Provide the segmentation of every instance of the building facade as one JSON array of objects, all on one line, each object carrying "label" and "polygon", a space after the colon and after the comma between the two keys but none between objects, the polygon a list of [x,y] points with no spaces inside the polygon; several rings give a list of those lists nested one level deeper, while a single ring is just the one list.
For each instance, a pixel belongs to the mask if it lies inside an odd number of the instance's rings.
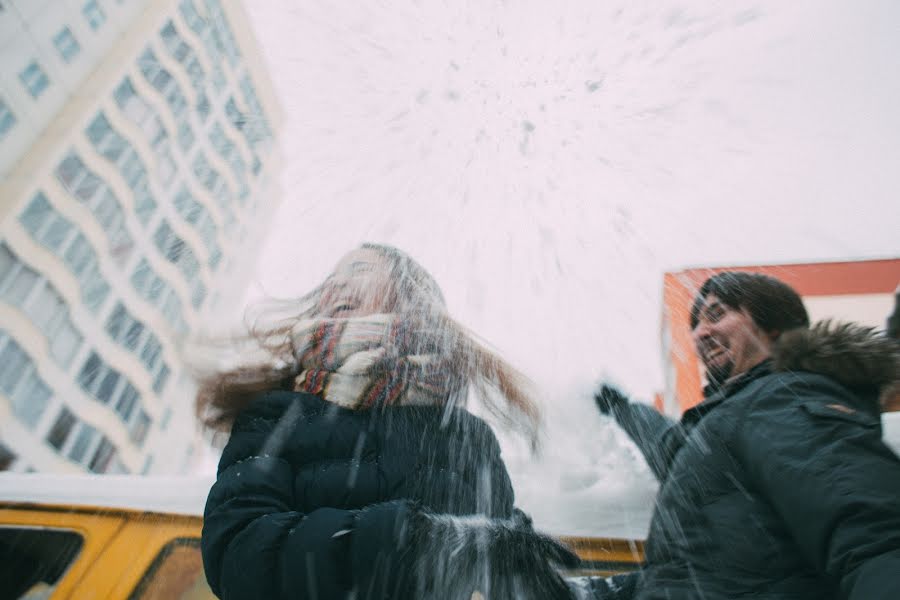
[{"label": "building facade", "polygon": [[240,3],[229,0],[0,0],[0,335],[0,468],[18,471],[165,473],[184,471],[202,443],[193,418],[193,387],[181,352],[186,338],[239,307],[265,231],[278,204],[280,160],[276,135],[283,117],[256,42]]},{"label": "building facade", "polygon": [[888,317],[894,309],[895,291],[900,283],[900,259],[895,259],[757,266],[696,268],[664,274],[663,307],[661,328],[665,389],[656,399],[657,409],[676,418],[684,411],[702,400],[702,388],[705,383],[703,370],[694,350],[690,328],[690,308],[697,292],[705,280],[716,273],[735,270],[766,274],[778,278],[794,288],[802,297],[812,323],[827,318],[854,322],[880,329],[884,328]]}]

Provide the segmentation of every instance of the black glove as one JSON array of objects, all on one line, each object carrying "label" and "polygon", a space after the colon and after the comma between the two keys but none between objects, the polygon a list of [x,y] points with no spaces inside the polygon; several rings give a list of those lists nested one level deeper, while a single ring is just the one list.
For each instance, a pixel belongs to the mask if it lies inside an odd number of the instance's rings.
[{"label": "black glove", "polygon": [[492,519],[482,516],[467,516],[437,515],[421,511],[411,519],[411,549],[416,583],[416,598],[432,598],[436,600],[469,600],[476,589],[488,600],[574,600],[573,593],[557,571],[558,567],[576,567],[581,560],[561,542],[532,530],[530,519],[518,509],[510,519]]},{"label": "black glove", "polygon": [[614,413],[623,408],[629,403],[629,398],[618,388],[612,385],[603,383],[594,394],[594,399],[598,409],[602,414],[607,415]]}]

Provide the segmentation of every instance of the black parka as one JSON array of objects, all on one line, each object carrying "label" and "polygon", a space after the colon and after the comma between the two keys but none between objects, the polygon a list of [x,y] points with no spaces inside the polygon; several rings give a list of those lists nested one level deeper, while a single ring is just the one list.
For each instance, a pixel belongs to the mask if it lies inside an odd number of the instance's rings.
[{"label": "black parka", "polygon": [[782,336],[774,356],[718,390],[708,390],[706,399],[674,423],[643,405],[631,404],[616,411],[616,418],[637,443],[661,483],[646,545],[646,566],[637,574],[636,600],[756,598],[777,600],[846,598],[854,600],[900,599],[900,459],[882,442],[878,388],[897,379],[897,348],[859,328],[823,326]]},{"label": "black parka", "polygon": [[410,577],[403,539],[413,504],[436,513],[477,514],[508,518],[513,512],[513,490],[495,437],[487,424],[463,410],[432,407],[399,407],[361,411],[346,410],[312,395],[292,392],[270,392],[257,399],[237,418],[219,464],[217,481],[210,492],[204,515],[202,550],[205,571],[212,590],[223,600],[342,599],[354,591],[356,600],[410,598]]}]

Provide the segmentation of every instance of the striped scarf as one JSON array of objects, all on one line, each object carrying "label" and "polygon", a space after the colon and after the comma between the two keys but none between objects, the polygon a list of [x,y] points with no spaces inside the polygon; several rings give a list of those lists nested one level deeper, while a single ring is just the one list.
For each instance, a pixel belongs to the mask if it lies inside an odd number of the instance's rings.
[{"label": "striped scarf", "polygon": [[411,405],[444,405],[454,387],[448,352],[441,350],[440,336],[426,331],[407,320],[391,313],[354,318],[315,319],[300,322],[291,331],[293,350],[300,372],[295,381],[294,390],[315,394],[328,401],[349,409],[366,409],[378,406]]}]

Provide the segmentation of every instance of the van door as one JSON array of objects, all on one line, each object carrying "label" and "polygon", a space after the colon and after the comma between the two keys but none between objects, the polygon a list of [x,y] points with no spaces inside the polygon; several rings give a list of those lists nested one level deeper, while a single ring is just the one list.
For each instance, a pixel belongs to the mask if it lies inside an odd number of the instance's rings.
[{"label": "van door", "polygon": [[101,515],[67,510],[63,507],[43,508],[0,506],[0,600],[38,600],[70,598],[103,550],[124,524],[124,519],[114,515]]}]

